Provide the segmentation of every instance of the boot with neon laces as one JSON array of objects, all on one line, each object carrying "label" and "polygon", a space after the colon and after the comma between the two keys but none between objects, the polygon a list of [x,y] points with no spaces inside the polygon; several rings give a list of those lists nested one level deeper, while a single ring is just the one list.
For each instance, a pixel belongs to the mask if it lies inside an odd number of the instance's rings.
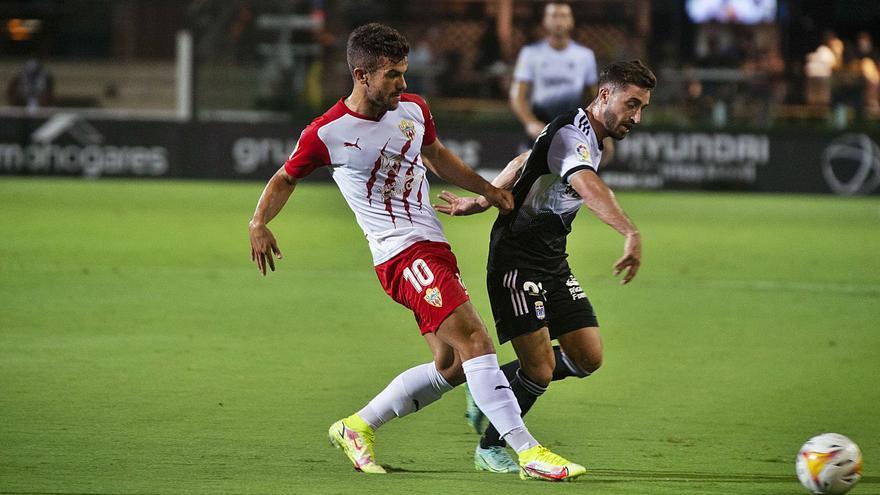
[{"label": "boot with neon laces", "polygon": [[371,474],[386,474],[384,468],[375,461],[375,456],[373,447],[375,435],[374,430],[361,418],[356,413],[334,423],[330,428],[328,433],[331,444],[337,448],[341,448],[354,466],[355,470]]},{"label": "boot with neon laces", "polygon": [[478,444],[476,448],[474,457],[476,470],[481,471],[486,471],[494,473],[516,473],[520,472],[520,467],[512,458],[505,447],[501,446],[492,446],[485,448]]},{"label": "boot with neon laces", "polygon": [[578,464],[571,462],[547,449],[540,444],[519,453],[520,478],[524,480],[565,481],[570,481],[586,473],[586,468]]}]

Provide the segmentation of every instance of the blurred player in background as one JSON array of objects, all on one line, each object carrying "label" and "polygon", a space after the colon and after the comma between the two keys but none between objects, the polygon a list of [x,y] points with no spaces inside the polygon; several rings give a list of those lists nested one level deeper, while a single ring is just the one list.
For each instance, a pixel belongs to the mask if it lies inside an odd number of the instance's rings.
[{"label": "blurred player in background", "polygon": [[266,186],[249,226],[253,259],[262,274],[274,267],[273,257],[282,258],[275,239],[266,224],[280,212],[299,180],[319,167],[328,167],[368,240],[376,272],[384,289],[394,300],[412,310],[435,360],[404,371],[359,411],[333,424],[328,432],[331,442],[343,450],[358,471],[384,474],[385,470],[374,460],[374,431],[389,421],[426,407],[466,379],[474,400],[519,456],[520,477],[560,481],[580,476],[586,469],[547,450],[532,437],[522,420],[517,400],[498,364],[493,344],[463,285],[457,263],[430,203],[426,172],[428,168],[444,180],[481,195],[486,203],[507,212],[514,206],[510,192],[490,185],[436,139],[434,122],[424,99],[404,92],[409,44],[397,30],[374,22],[355,29],[348,40],[347,57],[354,83],[352,92],[304,129],[294,152]]},{"label": "blurred player in background", "polygon": [[548,122],[560,114],[579,108],[584,101],[590,101],[595,93],[595,86],[597,82],[597,66],[594,51],[572,40],[571,35],[574,28],[574,18],[571,7],[567,4],[554,2],[546,5],[542,25],[547,34],[543,40],[523,47],[518,56],[510,93],[510,105],[531,140],[536,139]]},{"label": "blurred player in background", "polygon": [[49,70],[36,57],[27,60],[24,66],[10,81],[7,87],[7,97],[10,105],[24,107],[31,113],[42,107],[49,106],[53,103],[54,93],[54,78]]},{"label": "blurred player in background", "polygon": [[[493,181],[493,185],[513,191],[515,206],[512,213],[498,216],[491,232],[487,280],[488,291],[500,343],[511,341],[519,359],[503,366],[524,416],[552,382],[571,376],[587,377],[601,366],[603,350],[598,321],[590,302],[567,263],[566,240],[578,210],[583,203],[600,219],[625,237],[623,256],[613,265],[614,276],[623,273],[622,283],[627,284],[636,276],[641,260],[641,234],[618,204],[613,193],[597,174],[605,137],[622,140],[641,119],[641,112],[648,104],[657,80],[652,71],[639,61],[613,63],[603,71],[599,79],[598,96],[585,108],[563,114],[552,121],[538,138],[531,151],[516,157]],[[476,469],[494,472],[517,472],[518,468],[507,452],[497,429],[489,425],[475,451]],[[487,210],[491,202],[481,197],[459,197],[444,190],[439,197],[449,204],[435,206],[435,210],[452,215],[467,215]],[[478,431],[482,418],[477,405],[469,404],[468,419]],[[558,340],[559,346],[552,346],[552,339]]]}]

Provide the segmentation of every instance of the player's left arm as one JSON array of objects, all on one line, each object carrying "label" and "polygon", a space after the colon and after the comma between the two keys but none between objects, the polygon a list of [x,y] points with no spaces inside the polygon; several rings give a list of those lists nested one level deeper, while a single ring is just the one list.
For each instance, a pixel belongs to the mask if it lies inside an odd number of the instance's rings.
[{"label": "player's left arm", "polygon": [[509,212],[515,206],[510,192],[492,185],[466,165],[461,159],[442,144],[438,138],[431,143],[422,147],[422,153],[425,165],[435,174],[443,180],[483,196],[490,205],[495,206],[504,213]]},{"label": "player's left arm", "polygon": [[[448,191],[444,190],[440,193],[439,198],[449,204],[442,205],[433,205],[437,211],[453,216],[462,216],[480,213],[484,212],[491,206],[486,198],[482,196],[472,197],[460,197]],[[492,180],[491,184],[499,188],[507,190],[511,190],[531,154],[531,149],[519,155],[509,162],[501,172]]]},{"label": "player's left arm", "polygon": [[625,271],[621,284],[627,284],[635,277],[641,263],[641,240],[640,233],[634,224],[625,213],[617,201],[613,192],[593,170],[582,170],[571,175],[568,179],[569,183],[581,197],[585,205],[601,220],[625,236],[624,254],[614,265],[613,273],[615,276]]}]

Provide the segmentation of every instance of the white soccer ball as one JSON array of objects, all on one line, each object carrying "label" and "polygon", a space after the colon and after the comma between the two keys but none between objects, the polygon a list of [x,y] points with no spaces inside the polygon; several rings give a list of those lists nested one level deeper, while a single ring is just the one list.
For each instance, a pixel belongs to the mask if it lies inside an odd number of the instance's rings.
[{"label": "white soccer ball", "polygon": [[796,461],[796,471],[801,484],[814,494],[827,495],[840,495],[849,491],[861,477],[862,469],[862,457],[859,447],[847,437],[836,433],[825,433],[809,439],[801,448]]}]

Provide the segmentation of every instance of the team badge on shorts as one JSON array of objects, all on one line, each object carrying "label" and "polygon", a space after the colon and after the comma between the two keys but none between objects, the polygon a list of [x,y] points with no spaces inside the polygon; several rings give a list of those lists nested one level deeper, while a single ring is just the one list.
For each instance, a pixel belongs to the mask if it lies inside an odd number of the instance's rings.
[{"label": "team badge on shorts", "polygon": [[412,120],[402,119],[398,126],[400,130],[404,135],[407,139],[411,141],[415,136],[415,124]]},{"label": "team badge on shorts", "polygon": [[583,143],[579,143],[576,147],[576,155],[581,161],[588,162],[590,161],[591,157],[588,147]]},{"label": "team badge on shorts", "polygon": [[545,308],[543,302],[541,301],[536,301],[534,304],[536,317],[540,320],[544,320],[546,316],[545,312]]},{"label": "team badge on shorts", "polygon": [[438,288],[435,287],[426,289],[424,298],[426,302],[427,302],[433,306],[440,308],[443,305],[442,296]]}]

